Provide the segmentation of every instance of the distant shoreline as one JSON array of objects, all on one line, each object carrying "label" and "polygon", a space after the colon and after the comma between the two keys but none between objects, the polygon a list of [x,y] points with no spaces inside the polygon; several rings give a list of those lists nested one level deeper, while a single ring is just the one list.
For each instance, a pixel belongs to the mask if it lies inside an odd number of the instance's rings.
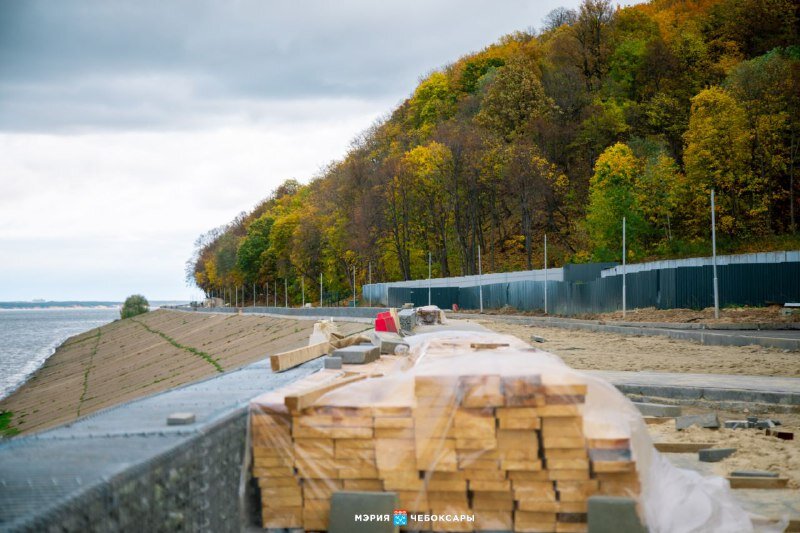
[{"label": "distant shoreline", "polygon": [[[123,302],[119,301],[79,301],[67,300],[65,301],[0,301],[0,311],[9,310],[46,310],[50,309],[59,310],[82,309],[118,309],[122,307]],[[187,301],[177,300],[150,300],[150,306],[151,310],[168,305],[179,305],[188,303]]]}]

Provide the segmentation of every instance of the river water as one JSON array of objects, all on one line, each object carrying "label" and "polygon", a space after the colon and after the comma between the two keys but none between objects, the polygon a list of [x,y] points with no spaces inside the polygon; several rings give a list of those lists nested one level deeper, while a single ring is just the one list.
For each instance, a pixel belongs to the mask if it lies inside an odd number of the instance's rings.
[{"label": "river water", "polygon": [[0,309],[0,399],[4,398],[25,382],[28,377],[39,368],[61,343],[72,336],[106,324],[120,317],[118,308],[71,308],[17,309]]}]

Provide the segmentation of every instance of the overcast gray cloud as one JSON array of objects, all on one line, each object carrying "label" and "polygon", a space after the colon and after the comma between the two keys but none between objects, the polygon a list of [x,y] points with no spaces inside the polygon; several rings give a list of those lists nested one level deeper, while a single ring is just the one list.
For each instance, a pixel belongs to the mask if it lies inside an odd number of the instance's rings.
[{"label": "overcast gray cloud", "polygon": [[493,2],[470,0],[383,2],[304,2],[259,0],[217,1],[107,1],[7,0],[2,3],[0,47],[0,128],[7,130],[51,131],[55,129],[195,127],[208,121],[214,123],[259,101],[328,98],[396,99],[408,92],[419,76],[469,51],[481,48],[505,33],[536,25],[548,10],[560,4],[557,0]]},{"label": "overcast gray cloud", "polygon": [[579,0],[393,0],[389,1],[177,0],[0,0],[0,257],[0,300],[40,298],[67,299],[121,299],[135,291],[153,298],[187,298],[190,294],[183,281],[183,264],[197,235],[229,221],[240,211],[251,208],[287,177],[306,181],[328,163],[343,156],[352,138],[410,94],[421,76],[469,52],[481,49],[507,33],[539,25],[545,13],[560,5],[575,7]]}]

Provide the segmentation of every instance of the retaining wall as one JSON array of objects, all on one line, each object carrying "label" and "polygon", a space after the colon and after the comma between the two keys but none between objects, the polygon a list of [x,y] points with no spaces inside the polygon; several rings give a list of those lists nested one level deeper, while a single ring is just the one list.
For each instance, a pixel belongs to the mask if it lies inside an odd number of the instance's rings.
[{"label": "retaining wall", "polygon": [[[256,489],[243,473],[247,433],[246,405],[249,399],[312,373],[321,367],[321,360],[316,360],[279,374],[272,373],[266,360],[226,374],[92,414],[73,423],[40,433],[0,442],[0,531],[27,532],[195,531],[238,532],[260,522]],[[197,422],[186,426],[166,426],[166,418],[171,412],[194,412]]]}]

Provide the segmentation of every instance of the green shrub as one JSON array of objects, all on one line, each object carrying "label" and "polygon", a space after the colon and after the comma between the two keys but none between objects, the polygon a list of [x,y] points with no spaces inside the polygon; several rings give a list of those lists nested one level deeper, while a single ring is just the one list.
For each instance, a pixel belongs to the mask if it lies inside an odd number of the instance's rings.
[{"label": "green shrub", "polygon": [[146,298],[141,295],[131,295],[125,301],[120,311],[122,319],[133,317],[145,313],[149,311],[149,304]]}]

